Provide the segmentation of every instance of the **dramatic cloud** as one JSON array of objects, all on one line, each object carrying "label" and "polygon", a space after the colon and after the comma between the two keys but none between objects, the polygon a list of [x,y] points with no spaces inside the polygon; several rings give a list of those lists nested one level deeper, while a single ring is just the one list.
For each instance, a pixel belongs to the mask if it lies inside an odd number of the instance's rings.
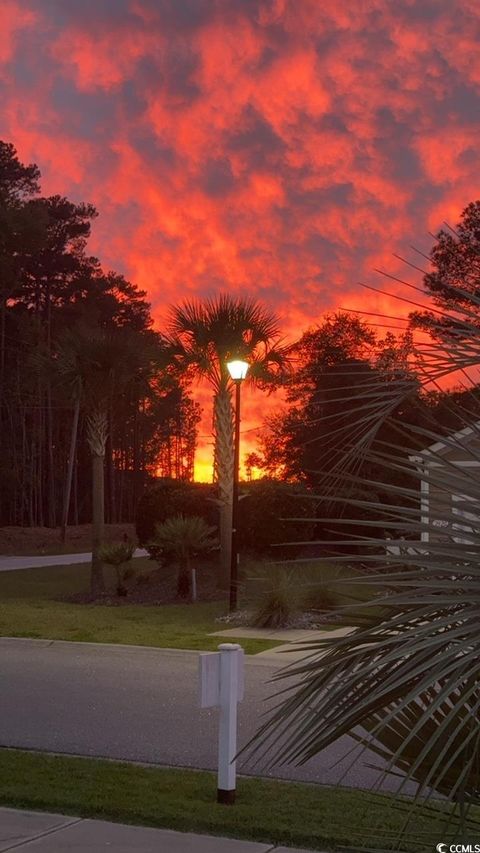
[{"label": "dramatic cloud", "polygon": [[221,289],[254,294],[279,312],[286,334],[293,337],[327,311],[340,306],[399,312],[390,299],[360,290],[358,281],[376,282],[374,268],[400,269],[392,253],[406,254],[412,242],[426,251],[443,220],[457,221],[463,206],[478,196],[478,136],[480,120],[480,10],[475,0],[355,0],[343,4],[335,0],[89,0],[8,0],[2,4],[0,47],[1,137],[15,144],[23,161],[37,161],[43,172],[43,190],[95,203],[100,212],[91,246],[105,265],[123,272],[148,292],[159,323],[167,305],[189,294],[207,295]]}]

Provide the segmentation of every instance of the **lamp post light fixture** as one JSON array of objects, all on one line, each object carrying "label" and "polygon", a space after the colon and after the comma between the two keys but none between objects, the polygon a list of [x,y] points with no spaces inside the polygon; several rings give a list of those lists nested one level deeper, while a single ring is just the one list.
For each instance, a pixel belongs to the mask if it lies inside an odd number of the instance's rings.
[{"label": "lamp post light fixture", "polygon": [[239,470],[240,430],[240,389],[241,383],[246,377],[249,365],[243,360],[236,359],[228,362],[227,367],[231,378],[235,384],[235,421],[234,444],[233,484],[232,497],[232,521],[231,544],[230,584],[229,595],[229,611],[234,612],[237,607],[238,577],[238,554],[237,537]]}]

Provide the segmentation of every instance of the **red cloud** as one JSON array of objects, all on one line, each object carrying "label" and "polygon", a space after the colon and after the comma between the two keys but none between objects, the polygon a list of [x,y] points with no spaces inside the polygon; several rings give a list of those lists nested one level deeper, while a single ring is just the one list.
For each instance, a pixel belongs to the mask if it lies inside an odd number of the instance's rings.
[{"label": "red cloud", "polygon": [[[478,194],[479,66],[480,9],[474,0],[461,0],[453,5],[422,0],[363,0],[355,3],[309,0],[251,0],[247,3],[147,0],[112,5],[61,4],[62,15],[57,14],[58,0],[38,4],[9,0],[1,7],[0,72],[7,94],[2,106],[1,137],[15,143],[23,160],[39,162],[45,191],[93,202],[99,209],[91,247],[107,267],[118,268],[148,292],[159,324],[167,306],[183,297],[226,289],[253,294],[276,310],[290,340],[338,306],[406,316],[408,305],[359,289],[358,281],[369,281],[394,293],[401,286],[380,281],[372,271],[376,266],[406,276],[392,253],[406,254],[412,242],[426,252],[444,218],[455,224],[463,207]],[[246,428],[260,424],[256,398],[246,396]],[[209,412],[201,431],[210,431]]]},{"label": "red cloud", "polygon": [[35,13],[14,0],[3,0],[2,4],[0,36],[0,66],[9,62],[14,55],[18,43],[21,38],[23,30],[33,27],[37,19]]}]

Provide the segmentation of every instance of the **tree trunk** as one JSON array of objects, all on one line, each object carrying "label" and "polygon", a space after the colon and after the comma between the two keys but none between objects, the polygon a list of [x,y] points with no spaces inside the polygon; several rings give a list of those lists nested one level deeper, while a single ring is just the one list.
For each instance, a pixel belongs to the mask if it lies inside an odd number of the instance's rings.
[{"label": "tree trunk", "polygon": [[108,488],[107,495],[107,521],[110,523],[115,523],[118,521],[116,508],[115,469],[113,454],[113,443],[112,439],[113,431],[113,417],[112,406],[110,406],[109,417],[109,426],[106,447],[106,471]]},{"label": "tree trunk", "polygon": [[92,458],[92,553],[91,576],[91,590],[92,596],[97,596],[105,591],[103,572],[103,565],[99,555],[104,536],[104,457],[93,453]]},{"label": "tree trunk", "polygon": [[51,288],[50,281],[47,280],[46,285],[45,300],[46,330],[46,343],[49,365],[46,376],[45,387],[46,411],[45,424],[46,422],[46,457],[46,515],[48,526],[53,529],[56,525],[55,475],[54,445],[53,432],[53,422],[50,363],[51,353]]},{"label": "tree trunk", "polygon": [[6,348],[5,344],[6,334],[6,297],[2,295],[1,302],[1,316],[0,323],[1,331],[0,354],[0,400],[4,400],[4,388],[5,366],[5,352]]},{"label": "tree trunk", "polygon": [[232,514],[234,449],[233,435],[234,431],[234,418],[230,392],[226,386],[217,392],[214,399],[214,434],[215,440],[214,463],[214,475],[218,485],[220,506],[219,521],[220,554],[219,583],[222,587],[228,586],[231,560]]},{"label": "tree trunk", "polygon": [[[134,517],[140,490],[139,485],[139,422],[138,401],[135,401],[135,405],[133,423],[133,463],[132,486],[132,497],[131,516]],[[127,520],[131,521],[132,517]]]},{"label": "tree trunk", "polygon": [[99,554],[104,535],[104,472],[105,450],[107,434],[107,416],[103,410],[96,410],[89,415],[87,423],[87,438],[92,455],[92,552],[91,575],[91,591],[93,597],[105,591],[102,562]]},{"label": "tree trunk", "polygon": [[191,574],[190,557],[188,553],[180,558],[177,580],[177,597],[183,599],[191,599]]},{"label": "tree trunk", "polygon": [[30,494],[27,488],[28,470],[28,458],[26,432],[26,414],[25,409],[22,405],[21,414],[22,448],[22,460],[21,464],[22,468],[21,490],[22,494],[22,511],[20,524],[23,527],[27,518],[30,520],[29,508],[30,504]]},{"label": "tree trunk", "polygon": [[121,466],[120,471],[119,497],[118,500],[118,521],[123,523],[124,517],[123,507],[124,501],[125,482],[126,460],[126,454],[122,446],[121,452],[120,465]]},{"label": "tree trunk", "polygon": [[73,474],[76,450],[78,427],[80,408],[80,396],[78,396],[75,402],[75,406],[72,425],[70,447],[65,487],[63,511],[62,515],[61,542],[65,544],[66,538],[66,532],[67,528],[71,494]]},{"label": "tree trunk", "polygon": [[78,449],[75,455],[74,467],[73,482],[73,513],[74,515],[73,522],[75,526],[79,526],[78,495]]},{"label": "tree trunk", "polygon": [[44,440],[43,398],[39,387],[38,396],[39,405],[38,414],[38,428],[36,444],[37,463],[36,478],[36,519],[35,524],[42,527],[44,526],[44,492],[43,485],[44,469],[43,462]]},{"label": "tree trunk", "polygon": [[46,432],[47,454],[47,500],[46,515],[48,522],[48,527],[55,528],[56,524],[55,476],[54,444],[53,433],[52,401],[51,396],[50,378],[48,379],[46,390]]}]

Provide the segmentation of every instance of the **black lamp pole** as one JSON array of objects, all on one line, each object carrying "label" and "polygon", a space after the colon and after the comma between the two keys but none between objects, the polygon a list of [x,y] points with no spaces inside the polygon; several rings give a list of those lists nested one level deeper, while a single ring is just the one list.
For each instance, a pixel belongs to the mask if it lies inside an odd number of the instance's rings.
[{"label": "black lamp pole", "polygon": [[237,539],[238,505],[239,469],[240,429],[240,391],[241,379],[235,379],[235,421],[234,444],[233,488],[232,495],[232,525],[231,548],[230,586],[229,607],[229,611],[234,612],[237,608],[238,578],[238,550]]}]

